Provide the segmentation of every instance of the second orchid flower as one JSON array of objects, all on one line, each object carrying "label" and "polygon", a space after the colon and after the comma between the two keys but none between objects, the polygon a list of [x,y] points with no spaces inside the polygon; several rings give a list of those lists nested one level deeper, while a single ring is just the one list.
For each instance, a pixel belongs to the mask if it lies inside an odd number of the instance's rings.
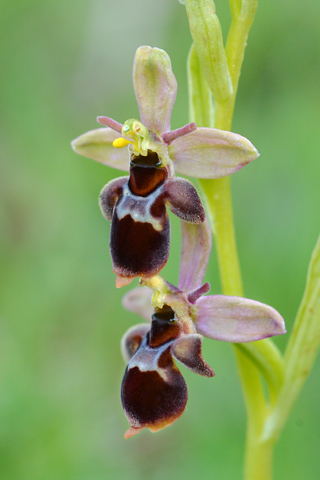
[{"label": "second orchid flower", "polygon": [[200,225],[192,225],[182,222],[183,240],[178,288],[167,282],[159,276],[143,282],[146,286],[133,289],[124,296],[123,303],[125,308],[142,316],[149,323],[141,324],[130,328],[123,338],[122,345],[123,354],[128,365],[123,379],[121,392],[122,404],[130,425],[125,437],[134,435],[144,428],[157,431],[171,424],[183,413],[188,398],[187,387],[174,359],[179,361],[189,369],[203,376],[212,377],[215,373],[204,361],[201,353],[202,335],[212,339],[238,343],[254,341],[286,333],[283,317],[273,308],[260,302],[239,297],[220,295],[205,295],[210,287],[208,283],[202,284],[211,249],[211,234],[207,220]]}]

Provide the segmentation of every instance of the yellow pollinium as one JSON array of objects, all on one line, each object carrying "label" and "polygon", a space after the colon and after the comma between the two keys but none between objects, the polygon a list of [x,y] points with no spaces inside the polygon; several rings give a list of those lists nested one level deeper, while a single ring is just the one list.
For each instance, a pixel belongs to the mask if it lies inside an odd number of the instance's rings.
[{"label": "yellow pollinium", "polygon": [[146,157],[148,148],[149,131],[142,123],[137,120],[133,119],[128,119],[124,124],[122,128],[122,133],[125,137],[129,137],[129,139],[121,137],[114,140],[113,145],[116,148],[121,148],[129,144],[132,144],[137,153],[138,153]]},{"label": "yellow pollinium", "polygon": [[165,281],[159,274],[155,276],[148,279],[144,279],[140,281],[141,284],[147,286],[152,289],[154,293],[152,297],[152,303],[153,307],[162,308],[165,302],[165,298],[168,293],[170,293],[170,292],[167,285]]},{"label": "yellow pollinium", "polygon": [[134,143],[122,137],[119,137],[113,141],[113,146],[116,148],[121,148],[129,144],[130,143]]}]

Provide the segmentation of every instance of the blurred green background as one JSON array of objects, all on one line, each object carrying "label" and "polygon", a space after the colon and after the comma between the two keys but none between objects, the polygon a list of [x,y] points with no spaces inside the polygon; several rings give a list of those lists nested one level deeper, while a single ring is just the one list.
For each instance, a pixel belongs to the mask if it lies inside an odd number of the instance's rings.
[{"label": "blurred green background", "polygon": [[[128,287],[117,291],[108,250],[109,226],[100,214],[97,199],[102,186],[120,173],[77,155],[69,148],[70,139],[96,126],[96,115],[108,115],[121,122],[138,115],[131,79],[132,63],[136,47],[145,44],[165,49],[170,55],[179,87],[171,125],[174,129],[188,122],[186,59],[191,42],[184,7],[176,1],[82,0],[56,1],[24,0],[0,3],[0,48],[1,52],[0,127],[1,168],[0,189],[1,268],[0,341],[0,480],[10,480],[195,479],[235,480],[241,478],[245,422],[244,406],[231,345],[204,339],[204,357],[217,373],[213,380],[199,377],[181,367],[189,386],[189,402],[183,417],[171,427],[154,435],[146,431],[129,440],[122,439],[128,425],[120,404],[119,393],[124,364],[118,347],[121,335],[140,318],[121,309],[121,298]],[[247,297],[271,304],[283,314],[290,332],[305,284],[307,265],[319,231],[320,204],[319,113],[320,44],[319,37],[320,4],[312,0],[284,0],[280,2],[262,0],[249,38],[232,130],[248,137],[258,148],[262,156],[232,178],[237,239]],[[320,464],[319,385],[319,360],[308,380],[277,447],[275,457],[275,480],[319,479]],[[171,254],[164,276],[173,283],[177,281],[180,250],[179,221],[172,217],[173,236]],[[215,251],[206,278],[211,281],[212,293],[220,293]],[[228,1],[215,1],[225,34],[230,21]],[[288,338],[278,338],[276,342],[283,350]]]}]

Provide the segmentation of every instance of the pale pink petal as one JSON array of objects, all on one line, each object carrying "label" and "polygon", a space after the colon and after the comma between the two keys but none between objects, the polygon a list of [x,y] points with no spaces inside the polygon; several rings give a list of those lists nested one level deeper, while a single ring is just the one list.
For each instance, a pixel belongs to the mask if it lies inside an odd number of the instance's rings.
[{"label": "pale pink petal", "polygon": [[153,293],[152,290],[147,287],[136,287],[126,293],[122,299],[122,304],[125,309],[137,314],[145,319],[149,322],[151,322],[151,317],[154,312],[154,308],[152,306],[151,301]]},{"label": "pale pink petal", "polygon": [[272,336],[286,333],[284,321],[280,314],[273,308],[260,302],[239,297],[218,295],[214,296],[208,296],[200,298],[194,308],[195,314],[195,320],[197,331],[208,338],[236,343],[249,342],[263,339]]},{"label": "pale pink petal", "polygon": [[185,136],[180,137],[173,141],[169,147],[170,158],[174,161],[175,172],[197,178],[218,178],[230,175],[240,169],[259,156],[258,152],[248,139],[237,134],[221,130],[209,128],[198,128],[197,130]]},{"label": "pale pink petal", "polygon": [[172,109],[175,101],[177,89],[177,83],[171,68],[171,62],[167,53],[160,49],[147,46],[142,46],[136,52],[133,69],[133,80],[136,97],[139,107],[141,122],[149,129],[160,135],[170,130],[170,121]]},{"label": "pale pink petal", "polygon": [[184,291],[191,292],[197,289],[201,286],[206,270],[211,250],[212,242],[211,230],[207,219],[202,223],[197,225],[184,222],[181,222],[182,237],[182,243],[180,267],[179,278],[179,288]]},{"label": "pale pink petal", "polygon": [[99,162],[110,167],[122,170],[129,171],[130,159],[128,147],[118,148],[113,147],[113,142],[115,139],[120,137],[119,133],[110,128],[101,128],[89,131],[78,137],[71,142],[71,145],[74,151],[79,154]]}]

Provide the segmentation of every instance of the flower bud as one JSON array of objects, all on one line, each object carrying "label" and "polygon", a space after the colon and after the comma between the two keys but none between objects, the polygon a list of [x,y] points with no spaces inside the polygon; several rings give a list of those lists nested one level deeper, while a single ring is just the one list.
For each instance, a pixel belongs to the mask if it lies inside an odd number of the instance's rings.
[{"label": "flower bud", "polygon": [[190,120],[196,123],[198,127],[214,127],[214,110],[212,94],[200,63],[194,44],[192,44],[188,58],[188,69],[189,99]]},{"label": "flower bud", "polygon": [[185,0],[185,4],[191,33],[201,65],[205,74],[207,81],[216,101],[220,102],[225,100],[232,95],[233,90],[232,83],[228,67],[226,54],[224,49],[221,26],[218,18],[215,12],[215,6],[212,0]]}]

